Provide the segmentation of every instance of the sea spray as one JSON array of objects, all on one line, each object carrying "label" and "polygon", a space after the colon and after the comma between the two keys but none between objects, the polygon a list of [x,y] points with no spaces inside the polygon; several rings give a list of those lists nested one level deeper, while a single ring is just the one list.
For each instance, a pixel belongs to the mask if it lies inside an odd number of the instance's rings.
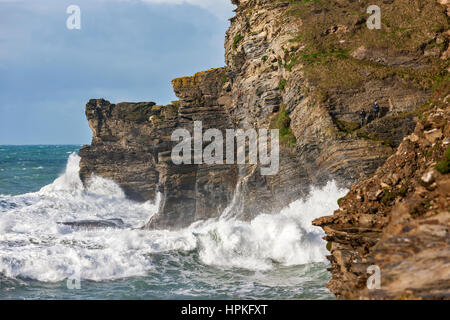
[{"label": "sea spray", "polygon": [[323,233],[320,228],[312,226],[311,221],[319,217],[332,213],[337,207],[335,199],[345,194],[344,190],[338,189],[334,183],[330,182],[322,190],[312,190],[309,199],[295,201],[282,210],[277,214],[261,214],[249,222],[244,222],[237,220],[213,220],[194,224],[191,228],[199,240],[199,254],[202,261],[207,264],[262,270],[272,269],[274,263],[288,266],[325,261],[326,252],[325,243],[322,239]]},{"label": "sea spray", "polygon": [[[73,153],[68,160],[65,173],[51,184],[37,192],[14,196],[1,196],[2,210],[0,217],[0,273],[9,278],[33,279],[45,282],[59,282],[71,276],[78,269],[81,279],[100,281],[148,276],[164,279],[168,283],[179,283],[170,278],[169,274],[179,274],[183,279],[194,272],[188,268],[203,269],[209,266],[220,269],[205,269],[206,274],[219,274],[237,268],[254,272],[264,272],[270,270],[276,274],[281,273],[280,269],[323,261],[326,253],[321,230],[311,225],[311,221],[317,217],[330,214],[337,208],[336,200],[346,193],[331,182],[322,190],[312,190],[308,199],[295,201],[275,215],[261,214],[251,221],[244,222],[234,218],[200,221],[187,228],[176,231],[159,230],[155,231],[135,230],[146,222],[157,209],[157,202],[136,203],[126,199],[122,191],[113,181],[93,176],[84,189],[78,175],[80,158]],[[88,219],[120,219],[133,227],[128,229],[103,229],[81,230],[58,224],[61,221],[74,221]],[[305,274],[304,282],[316,267],[312,264],[309,268],[297,267],[298,271],[289,277]],[[276,281],[266,275],[254,276],[263,283]],[[322,274],[323,269],[313,271]]]}]

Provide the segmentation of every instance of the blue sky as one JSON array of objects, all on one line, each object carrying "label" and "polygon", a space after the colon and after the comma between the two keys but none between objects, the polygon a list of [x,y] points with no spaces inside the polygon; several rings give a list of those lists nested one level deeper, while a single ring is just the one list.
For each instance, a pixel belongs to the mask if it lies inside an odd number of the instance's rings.
[{"label": "blue sky", "polygon": [[[18,0],[0,0],[0,144],[90,144],[91,133],[84,115],[85,103],[92,98],[105,98],[114,103],[125,101],[154,101],[161,105],[176,99],[170,82],[173,78],[224,65],[224,34],[229,25],[228,18],[233,16],[231,0]],[[67,7],[73,4],[81,8],[81,30],[70,30],[66,28]]]}]

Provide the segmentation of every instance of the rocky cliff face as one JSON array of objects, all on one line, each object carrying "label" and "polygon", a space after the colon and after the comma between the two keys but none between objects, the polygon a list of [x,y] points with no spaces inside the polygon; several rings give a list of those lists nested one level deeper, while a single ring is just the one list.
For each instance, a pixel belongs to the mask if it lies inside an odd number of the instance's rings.
[{"label": "rocky cliff face", "polygon": [[[413,4],[405,0],[382,2],[383,30],[368,30],[365,24],[367,6],[374,4],[369,1],[316,1],[232,0],[237,7],[225,40],[225,68],[211,70],[173,81],[174,90],[180,100],[168,106],[158,106],[152,103],[120,103],[115,105],[103,100],[92,100],[87,104],[86,113],[93,132],[92,144],[81,149],[81,176],[84,182],[93,173],[113,179],[119,183],[130,197],[137,200],[153,199],[157,190],[163,193],[160,210],[145,227],[152,228],[180,228],[200,219],[217,217],[230,203],[239,184],[239,218],[248,219],[261,212],[274,212],[289,202],[305,196],[311,185],[320,185],[332,179],[348,187],[357,180],[367,178],[393,154],[403,138],[414,130],[417,111],[430,97],[434,83],[446,73],[448,50],[448,25],[445,7],[435,1]],[[192,131],[194,120],[202,120],[204,128],[216,128],[222,131],[226,128],[280,128],[280,172],[273,176],[261,176],[257,165],[200,165],[176,166],[171,162],[170,152],[174,144],[169,137],[177,127]],[[376,99],[381,107],[381,118],[376,120],[370,109]],[[368,115],[361,127],[358,112],[364,108]]]},{"label": "rocky cliff face", "polygon": [[177,129],[187,129],[193,137],[193,121],[202,121],[204,130],[211,128],[223,130],[231,126],[219,97],[223,97],[225,69],[214,69],[188,77],[177,79],[173,81],[175,91],[180,100],[166,106],[159,106],[154,103],[120,103],[116,105],[104,100],[91,100],[86,107],[86,115],[93,133],[92,145],[81,148],[80,176],[84,182],[94,173],[118,182],[130,198],[139,201],[154,200],[157,192],[161,192],[162,196],[159,212],[147,223],[146,228],[179,228],[187,226],[195,221],[218,216],[232,200],[237,180],[237,167],[232,165],[176,165],[172,163],[171,152],[176,143],[171,141],[172,132]]},{"label": "rocky cliff face", "polygon": [[[428,107],[432,108],[423,112],[413,134],[406,137],[397,150],[373,176],[354,185],[348,195],[339,200],[340,208],[331,216],[318,219],[313,223],[323,228],[327,234],[326,238],[330,255],[332,279],[328,284],[329,289],[339,298],[356,299],[450,299],[450,124],[450,86],[448,81]],[[380,269],[380,289],[369,290],[366,284],[369,275],[367,268],[374,265]]]}]

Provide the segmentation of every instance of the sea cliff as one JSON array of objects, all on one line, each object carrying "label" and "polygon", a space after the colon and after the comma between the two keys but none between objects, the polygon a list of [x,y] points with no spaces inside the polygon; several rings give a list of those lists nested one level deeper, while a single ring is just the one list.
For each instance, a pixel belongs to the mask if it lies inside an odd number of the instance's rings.
[{"label": "sea cliff", "polygon": [[[323,1],[233,0],[236,9],[225,38],[225,67],[201,72],[171,81],[178,100],[164,107],[153,103],[111,103],[102,99],[90,100],[86,107],[86,115],[93,133],[92,144],[81,149],[80,177],[86,182],[93,173],[118,182],[129,197],[137,201],[153,200],[158,191],[162,193],[160,209],[144,227],[151,229],[178,229],[202,219],[217,217],[233,202],[239,219],[249,219],[262,212],[273,213],[290,202],[308,195],[311,186],[320,186],[333,179],[351,190],[333,217],[317,220],[315,224],[324,227],[331,247],[332,278],[329,287],[340,298],[402,297],[408,285],[397,277],[401,270],[389,256],[392,248],[400,249],[391,239],[394,232],[419,232],[416,242],[405,242],[407,268],[415,265],[417,248],[424,249],[425,255],[437,253],[439,249],[425,249],[429,240],[448,251],[448,184],[444,173],[432,173],[437,185],[431,191],[417,181],[426,172],[424,163],[441,160],[448,138],[448,81],[449,5],[445,0],[414,2],[404,0],[379,2],[382,12],[382,30],[369,30],[366,25],[368,7],[378,1]],[[169,157],[174,144],[169,137],[176,128],[183,128],[192,132],[194,121],[202,121],[204,129],[270,128],[280,130],[280,169],[277,175],[262,177],[257,165],[215,165],[197,164],[176,166]],[[414,297],[443,297],[448,287],[448,265],[448,252],[441,251],[436,274],[431,278],[439,284],[427,280],[419,283],[423,291],[411,291]],[[407,224],[403,215],[412,211],[400,204],[418,192],[430,192],[429,197],[436,197],[437,218],[422,212]],[[373,294],[364,291],[365,269],[369,264],[388,265],[386,291]],[[433,129],[440,130],[441,136],[432,141],[423,136]],[[420,117],[445,119],[445,124],[432,122],[420,122]],[[371,111],[374,100],[382,107],[378,116]],[[430,227],[431,236],[418,227],[423,224]],[[422,155],[432,153],[429,159],[424,160],[416,155],[420,151]],[[431,266],[417,262],[422,273]],[[363,123],[359,114],[361,110],[367,111]],[[412,143],[411,134],[419,137]],[[363,186],[371,184],[370,192]]]}]

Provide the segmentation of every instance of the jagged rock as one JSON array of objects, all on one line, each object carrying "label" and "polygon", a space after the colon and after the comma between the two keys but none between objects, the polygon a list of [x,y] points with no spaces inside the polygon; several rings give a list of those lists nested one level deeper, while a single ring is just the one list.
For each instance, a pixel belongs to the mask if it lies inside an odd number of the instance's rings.
[{"label": "jagged rock", "polygon": [[120,229],[128,227],[129,226],[125,224],[122,219],[108,219],[106,220],[84,220],[78,221],[62,222],[58,222],[58,224],[63,225],[69,226],[76,229],[84,229],[107,228],[111,228]]},{"label": "jagged rock", "polygon": [[174,80],[174,89],[180,100],[169,106],[158,106],[154,103],[121,103],[116,105],[104,100],[91,100],[86,107],[86,114],[93,133],[93,140],[91,146],[85,146],[80,151],[80,176],[85,183],[93,173],[113,179],[121,185],[128,197],[139,201],[154,200],[158,191],[163,193],[159,211],[146,226],[147,228],[168,229],[185,227],[198,220],[218,216],[232,199],[237,179],[236,166],[220,165],[215,166],[201,165],[176,165],[172,163],[170,153],[176,143],[171,141],[171,135],[175,129],[185,128],[192,133],[194,121],[202,121],[204,129],[213,128],[224,129],[230,127],[224,108],[217,101],[218,97],[222,96],[224,69],[213,69],[206,72],[199,73],[192,77],[187,77]]},{"label": "jagged rock", "polygon": [[[437,122],[422,120],[415,129],[414,136],[419,137],[426,134],[424,127],[433,132],[437,124],[444,134],[436,138],[434,147],[429,144],[426,139],[405,139],[400,146],[398,152],[390,157],[383,166],[378,169],[375,177],[355,184],[346,197],[340,201],[340,209],[335,212],[333,216],[317,219],[312,223],[323,228],[327,235],[325,239],[331,243],[331,254],[328,258],[332,265],[332,277],[327,286],[339,299],[450,299],[450,176],[446,173],[440,173],[433,168],[443,158],[450,162],[450,150],[442,141],[450,135],[450,106],[445,104],[424,113],[422,119],[431,119],[439,117],[441,121]],[[376,201],[365,200],[361,203],[359,195],[377,181],[395,176],[401,177],[398,183],[400,188],[384,189],[384,196]],[[366,268],[370,265],[377,265],[381,270],[381,288],[372,290],[365,285],[369,275]],[[443,90],[448,92],[449,88],[448,82]],[[366,220],[369,213],[373,219]]]},{"label": "jagged rock", "polygon": [[442,136],[442,131],[439,129],[436,128],[428,131],[426,131],[424,132],[425,138],[431,143],[435,142],[435,140],[440,139]]},{"label": "jagged rock", "polygon": [[431,170],[422,175],[421,180],[422,184],[425,186],[430,186],[435,180],[435,171],[433,170]]}]

